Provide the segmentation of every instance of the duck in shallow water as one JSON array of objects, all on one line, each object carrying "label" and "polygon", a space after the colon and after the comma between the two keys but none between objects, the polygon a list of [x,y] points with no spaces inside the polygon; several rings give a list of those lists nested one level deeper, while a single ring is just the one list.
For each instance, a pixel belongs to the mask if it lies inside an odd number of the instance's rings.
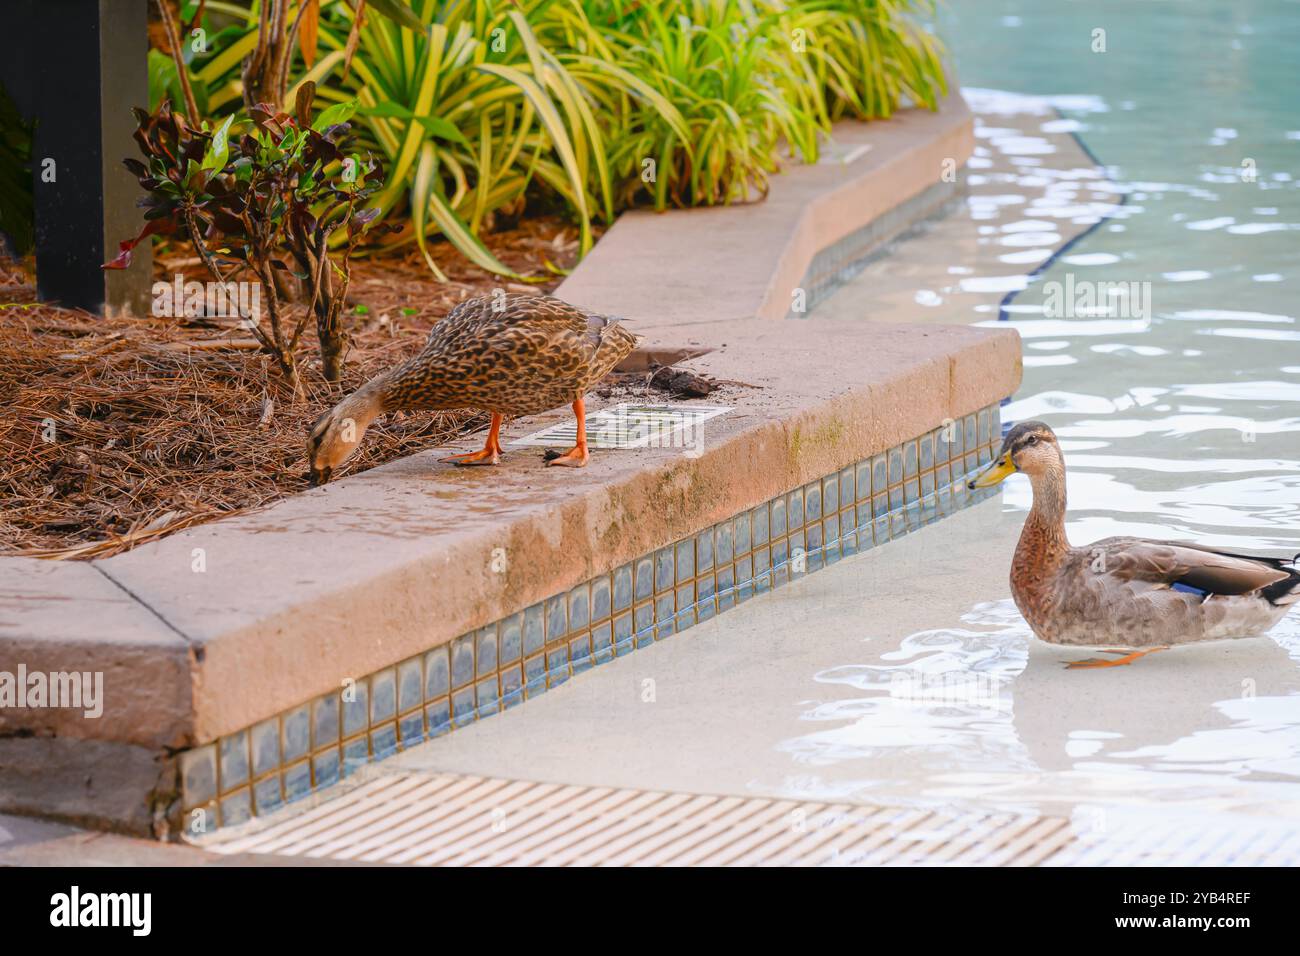
[{"label": "duck in shallow water", "polygon": [[1056,436],[1045,423],[1029,420],[1010,429],[994,462],[967,485],[972,488],[994,486],[1018,471],[1029,477],[1034,499],[1012,561],[1010,584],[1016,605],[1038,638],[1050,644],[1093,647],[1122,655],[1116,659],[1080,661],[1070,666],[1095,667],[1127,664],[1143,655],[1178,644],[1257,636],[1274,626],[1300,598],[1300,574],[1293,560],[1233,554],[1186,542],[1169,542],[1130,537],[1112,537],[1078,548],[1070,546],[1065,531],[1066,497],[1065,464]]},{"label": "duck in shallow water", "polygon": [[491,423],[484,450],[445,459],[459,465],[497,465],[502,451],[498,434],[505,418],[534,414],[570,403],[576,416],[576,444],[572,450],[548,461],[549,465],[583,467],[589,459],[586,436],[584,394],[635,348],[638,337],[621,326],[619,320],[592,313],[548,295],[500,294],[469,299],[461,303],[433,327],[421,352],[387,372],[379,374],[322,416],[312,428],[307,447],[312,484],[323,484],[355,452],[366,430],[378,416],[395,411],[477,408],[491,413]]}]

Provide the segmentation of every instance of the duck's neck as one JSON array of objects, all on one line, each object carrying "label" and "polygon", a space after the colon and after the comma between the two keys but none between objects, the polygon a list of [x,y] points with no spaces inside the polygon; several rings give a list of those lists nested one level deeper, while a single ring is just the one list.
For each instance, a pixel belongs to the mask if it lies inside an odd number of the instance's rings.
[{"label": "duck's neck", "polygon": [[1064,560],[1069,548],[1065,527],[1066,501],[1065,475],[1063,467],[1031,477],[1033,500],[1032,508],[1023,528],[1016,554],[1016,562],[1045,571],[1055,571]]},{"label": "duck's neck", "polygon": [[464,396],[440,376],[430,375],[428,369],[429,357],[426,351],[369,380],[359,391],[368,391],[378,406],[380,414],[398,411],[435,410],[451,409],[465,406]]},{"label": "duck's neck", "polygon": [[378,417],[394,409],[388,404],[386,388],[382,375],[373,378],[341,401],[338,406],[340,418],[350,419],[355,423],[357,439]]}]

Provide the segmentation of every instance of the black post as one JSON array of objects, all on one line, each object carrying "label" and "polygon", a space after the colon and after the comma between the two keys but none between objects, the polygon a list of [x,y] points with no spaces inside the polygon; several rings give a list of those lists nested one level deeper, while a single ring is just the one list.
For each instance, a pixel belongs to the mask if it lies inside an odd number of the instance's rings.
[{"label": "black post", "polygon": [[147,314],[152,258],[148,243],[141,243],[128,270],[102,270],[101,265],[116,255],[119,241],[134,237],[143,225],[142,213],[134,204],[142,191],[121,160],[139,154],[131,136],[134,127],[131,106],[147,107],[147,0],[10,0],[6,3],[4,34],[0,39],[0,78],[23,116],[36,121],[32,146],[38,296],[43,300],[106,314]]}]

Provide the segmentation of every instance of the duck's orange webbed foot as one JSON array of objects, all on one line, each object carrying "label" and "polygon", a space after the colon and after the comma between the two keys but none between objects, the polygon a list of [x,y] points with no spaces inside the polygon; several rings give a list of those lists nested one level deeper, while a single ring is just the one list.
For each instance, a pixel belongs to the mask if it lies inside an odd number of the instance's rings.
[{"label": "duck's orange webbed foot", "polygon": [[499,464],[502,448],[499,439],[499,432],[504,416],[493,414],[490,428],[484,447],[481,451],[446,457],[439,460],[461,466],[482,466]]},{"label": "duck's orange webbed foot", "polygon": [[589,462],[589,456],[586,446],[576,446],[566,453],[562,454],[552,452],[548,453],[546,463],[549,466],[583,467]]},{"label": "duck's orange webbed foot", "polygon": [[461,466],[486,465],[499,465],[500,453],[494,449],[486,448],[481,451],[443,458],[439,460]]},{"label": "duck's orange webbed foot", "polygon": [[579,398],[572,406],[576,417],[576,436],[577,444],[566,453],[558,455],[550,451],[546,455],[546,462],[548,466],[583,467],[588,463],[589,457],[585,425],[585,408],[583,399]]},{"label": "duck's orange webbed foot", "polygon": [[1092,658],[1066,663],[1067,669],[1093,669],[1128,665],[1149,654],[1169,649],[1166,645],[1143,650],[1131,651],[1103,649],[1101,653],[1114,653],[1124,655],[1113,660],[1107,660]]}]

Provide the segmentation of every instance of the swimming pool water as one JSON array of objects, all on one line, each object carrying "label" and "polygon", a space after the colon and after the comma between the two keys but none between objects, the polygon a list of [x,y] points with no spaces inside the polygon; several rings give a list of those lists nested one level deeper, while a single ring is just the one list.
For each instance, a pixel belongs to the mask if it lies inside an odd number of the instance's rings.
[{"label": "swimming pool water", "polygon": [[[1295,69],[1300,43],[1300,4],[1281,0],[1069,3],[975,0],[952,5],[946,31],[964,85],[1057,97],[1058,109],[1128,197],[1127,204],[1050,266],[1008,305],[1008,319],[1024,337],[1025,379],[1003,420],[1044,419],[1061,435],[1070,470],[1070,534],[1079,542],[1122,533],[1200,540],[1212,545],[1290,554],[1300,551],[1300,123]],[[1049,290],[1071,283],[1150,283],[1150,321],[1118,307],[1113,315],[1044,316]],[[1028,507],[1027,482],[1008,485],[1007,504]],[[1105,30],[1105,52],[1092,52],[1094,30]]]},{"label": "swimming pool water", "polygon": [[[1020,0],[965,0],[946,9],[943,27],[969,100],[981,117],[980,148],[967,171],[975,185],[967,211],[996,268],[953,260],[948,285],[915,289],[914,302],[946,311],[941,320],[1011,325],[1023,336],[1024,384],[1003,410],[1003,423],[1042,418],[1059,434],[1069,469],[1069,535],[1075,545],[1116,534],[1192,540],[1229,549],[1288,555],[1300,551],[1300,101],[1294,79],[1300,40],[1300,4],[1281,0],[1075,3]],[[1032,635],[1004,591],[973,606],[950,625],[913,634],[894,650],[815,674],[830,696],[807,704],[800,717],[817,728],[779,744],[794,761],[786,792],[835,796],[870,793],[906,802],[992,800],[1010,807],[1079,802],[1289,815],[1300,802],[1300,612],[1281,622],[1262,658],[1273,686],[1261,690],[1245,671],[1226,682],[1236,697],[1209,696],[1172,719],[1163,690],[1121,698],[1092,683],[1096,710],[1083,718],[1058,695],[1075,692],[1047,672],[1060,666],[1031,654]],[[1054,148],[1038,132],[1071,132],[1105,168],[1116,203],[1103,211],[1079,198],[1075,172],[1046,174]],[[1032,131],[998,128],[998,116],[1042,109],[1046,103],[1060,115]],[[1003,486],[1007,521],[1018,524],[1031,503],[1029,483],[1017,478]],[[895,258],[846,295],[862,297],[905,264]],[[921,764],[925,786],[890,776],[891,759]],[[1012,161],[1017,174],[993,185],[989,148]],[[940,699],[927,700],[923,683],[947,676]],[[1064,223],[1090,230],[1062,250]],[[1006,293],[1001,309],[962,293]],[[942,224],[933,235],[959,234]]]}]

